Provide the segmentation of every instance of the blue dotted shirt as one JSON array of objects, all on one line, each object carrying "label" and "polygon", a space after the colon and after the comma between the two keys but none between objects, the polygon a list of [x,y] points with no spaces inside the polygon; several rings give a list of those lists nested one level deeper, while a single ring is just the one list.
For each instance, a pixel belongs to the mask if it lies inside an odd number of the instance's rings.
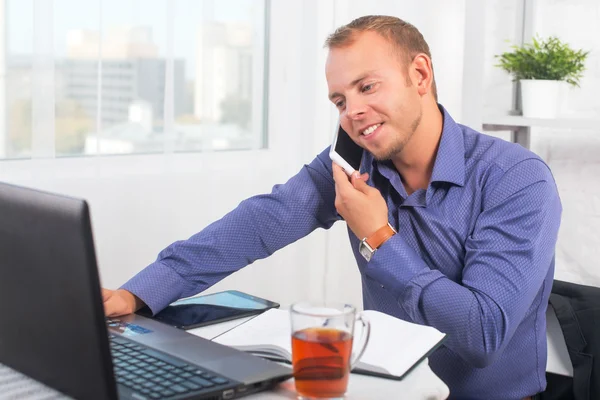
[{"label": "blue dotted shirt", "polygon": [[[389,207],[389,221],[399,232],[378,249],[368,264],[358,252],[359,239],[349,230],[349,236],[361,275],[365,309],[374,309],[411,322],[433,326],[448,335],[446,342],[429,359],[432,370],[449,385],[451,398],[470,399],[520,399],[544,390],[547,352],[545,312],[553,280],[555,247],[561,214],[561,204],[551,172],[539,157],[518,145],[484,135],[455,122],[441,106],[444,116],[443,131],[429,187],[407,195],[399,175],[390,162],[377,162],[367,151],[363,156],[361,171],[370,173],[369,184],[379,189]],[[242,202],[236,209],[187,240],[175,242],[160,253],[157,260],[139,273],[122,287],[139,296],[155,313],[178,298],[196,294],[243,267],[305,236],[317,228],[328,228],[340,218],[334,207],[335,191],[327,148],[285,184],[275,186],[270,194],[256,196]]]}]

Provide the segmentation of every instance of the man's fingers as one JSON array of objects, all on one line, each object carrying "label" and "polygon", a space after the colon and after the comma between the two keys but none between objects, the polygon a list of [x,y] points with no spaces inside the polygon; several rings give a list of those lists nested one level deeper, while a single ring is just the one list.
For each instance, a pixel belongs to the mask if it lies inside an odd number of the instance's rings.
[{"label": "man's fingers", "polygon": [[104,312],[105,316],[109,317],[114,316],[116,309],[115,303],[114,299],[111,301],[105,301],[103,304],[104,308]]},{"label": "man's fingers", "polygon": [[[332,162],[332,165],[333,177],[336,182],[340,181],[341,182],[345,180],[347,181],[348,179],[342,167],[341,167],[334,162]],[[341,179],[344,178],[346,179]]]},{"label": "man's fingers", "polygon": [[121,295],[116,291],[102,288],[102,292],[104,312],[105,316],[110,317],[118,316],[128,313],[124,311],[125,309],[125,302]]},{"label": "man's fingers", "polygon": [[111,290],[106,289],[102,288],[102,294],[103,302],[105,302],[112,297],[113,291]]},{"label": "man's fingers", "polygon": [[[354,188],[365,194],[369,194],[368,193],[372,188],[366,183],[364,177],[363,179],[364,173],[362,177],[358,172],[355,172],[352,176],[351,180]],[[367,178],[368,180],[368,175]]]},{"label": "man's fingers", "polygon": [[102,295],[104,311],[105,316],[109,317],[113,316],[113,315],[115,311],[115,297],[113,296],[114,292],[113,290],[106,289],[102,288],[101,291],[102,291]]},{"label": "man's fingers", "polygon": [[336,186],[336,190],[338,193],[342,190],[347,190],[347,188],[352,186],[343,168],[333,162],[332,165],[333,176]]}]

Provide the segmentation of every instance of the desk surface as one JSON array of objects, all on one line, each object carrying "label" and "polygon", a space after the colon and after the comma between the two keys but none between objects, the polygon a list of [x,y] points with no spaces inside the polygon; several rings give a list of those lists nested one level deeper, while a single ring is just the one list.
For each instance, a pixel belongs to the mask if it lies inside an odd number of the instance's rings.
[{"label": "desk surface", "polygon": [[[385,399],[426,399],[430,400],[439,399],[446,399],[449,395],[449,388],[432,372],[426,360],[418,366],[402,381],[396,381],[362,375],[352,374],[349,381],[348,391],[345,398],[346,400]],[[269,392],[265,392],[252,395],[244,398],[255,400],[260,400],[298,399],[294,386],[293,380],[289,380],[279,385],[276,389]]]},{"label": "desk surface", "polygon": [[[426,399],[430,400],[445,399],[449,396],[449,390],[445,383],[434,374],[425,360],[418,366],[402,381],[397,381],[362,375],[352,374],[349,381],[349,387],[346,400],[369,399],[389,399],[398,398],[398,394],[402,392],[402,398],[413,399]],[[69,398],[24,375],[0,364],[0,400],[9,399],[61,399],[61,400]],[[257,400],[297,399],[293,378],[279,385],[273,390],[244,397],[244,399]],[[210,340],[222,333],[250,319],[251,317],[195,329],[187,331]]]},{"label": "desk surface", "polygon": [[[409,376],[402,381],[395,381],[353,374],[349,381],[349,389],[345,400],[384,399],[391,399],[398,398],[398,394],[402,392],[402,398],[411,399],[446,399],[449,394],[448,388],[431,370],[426,362],[422,362],[419,366],[414,369]],[[70,400],[70,398],[20,373],[0,364],[0,400]],[[297,399],[292,379],[281,384],[272,391],[259,393],[244,397],[244,399],[257,400]]]},{"label": "desk surface", "polygon": [[[446,399],[449,394],[449,388],[430,369],[428,364],[425,360],[402,381],[396,381],[354,374],[350,377],[347,400],[364,399],[382,399],[397,398],[400,392],[403,398],[418,399]],[[67,399],[63,395],[11,369],[0,364],[0,400],[9,399]],[[548,371],[572,377],[572,367],[568,361],[568,355],[562,334],[552,308],[550,306],[547,313],[548,327]],[[289,380],[281,384],[273,390],[245,397],[246,399],[257,400],[296,399],[293,380]],[[252,317],[246,318],[201,328],[193,329],[188,332],[211,340],[220,334],[246,321]]]},{"label": "desk surface", "polygon": [[[430,400],[445,399],[449,396],[449,389],[445,383],[433,373],[428,364],[428,360],[424,360],[406,377],[400,381],[386,379],[351,373],[346,400],[383,399],[391,399],[398,398],[398,394],[402,392],[402,398],[411,399],[426,399]],[[271,391],[243,397],[247,399],[258,400],[296,399],[297,395],[295,391],[293,379],[290,379]],[[188,332],[210,340],[223,333],[247,321],[254,317],[248,317],[209,326],[193,329]]]}]

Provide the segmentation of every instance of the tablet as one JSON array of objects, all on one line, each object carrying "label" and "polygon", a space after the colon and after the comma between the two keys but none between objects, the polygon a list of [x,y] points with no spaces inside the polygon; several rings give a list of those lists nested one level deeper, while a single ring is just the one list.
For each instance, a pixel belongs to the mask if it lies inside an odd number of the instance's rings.
[{"label": "tablet", "polygon": [[279,304],[262,298],[235,290],[228,290],[226,291],[189,298],[177,301],[164,309],[153,316],[149,308],[145,307],[136,313],[148,317],[181,329],[191,329],[248,316],[259,314],[271,308],[278,308]]}]

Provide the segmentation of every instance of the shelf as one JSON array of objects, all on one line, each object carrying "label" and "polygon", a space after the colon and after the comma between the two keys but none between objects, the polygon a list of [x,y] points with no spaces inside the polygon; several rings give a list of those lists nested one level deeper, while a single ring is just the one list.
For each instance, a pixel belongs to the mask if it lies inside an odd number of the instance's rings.
[{"label": "shelf", "polygon": [[582,118],[564,117],[552,119],[530,118],[526,118],[521,116],[499,115],[494,116],[488,116],[483,118],[483,130],[514,130],[515,127],[542,127],[568,129],[590,129],[588,130],[600,129],[600,118]]}]

